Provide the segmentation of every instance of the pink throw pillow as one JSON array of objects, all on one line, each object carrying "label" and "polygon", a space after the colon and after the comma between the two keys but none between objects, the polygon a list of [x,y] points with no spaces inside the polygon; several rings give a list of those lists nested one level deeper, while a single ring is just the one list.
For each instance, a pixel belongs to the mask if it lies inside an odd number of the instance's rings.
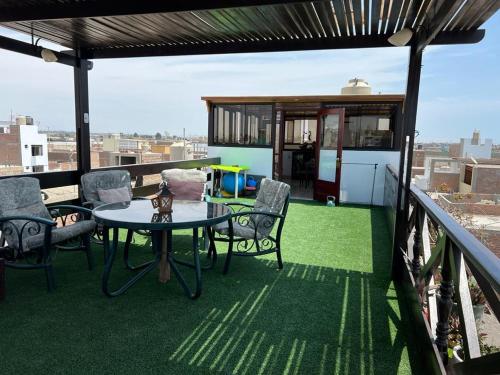
[{"label": "pink throw pillow", "polygon": [[204,183],[198,182],[190,182],[182,181],[174,179],[168,179],[168,186],[169,190],[175,194],[175,200],[193,200],[200,201],[204,190]]}]

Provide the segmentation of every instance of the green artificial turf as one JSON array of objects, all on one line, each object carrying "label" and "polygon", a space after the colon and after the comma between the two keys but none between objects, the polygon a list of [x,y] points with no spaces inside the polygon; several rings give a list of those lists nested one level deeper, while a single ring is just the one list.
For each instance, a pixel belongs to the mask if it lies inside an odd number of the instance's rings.
[{"label": "green artificial turf", "polygon": [[[282,238],[284,270],[277,270],[274,254],[258,258],[234,258],[227,276],[221,274],[225,250],[219,246],[219,261],[215,270],[203,272],[204,292],[197,301],[187,300],[175,278],[166,284],[157,283],[157,272],[153,272],[122,296],[110,300],[101,293],[102,247],[95,245],[96,270],[87,272],[84,253],[57,253],[54,262],[58,290],[48,295],[43,272],[7,269],[7,299],[0,303],[0,373],[5,374],[136,374],[140,373],[189,374],[197,373],[282,374],[398,374],[411,373],[406,323],[402,320],[395,288],[389,279],[391,247],[382,209],[350,206],[330,208],[311,202],[293,202],[290,207]],[[191,241],[188,231],[175,232],[174,243],[181,257],[187,257]],[[134,253],[138,261],[151,254],[142,237],[136,235]],[[128,276],[118,255],[113,280],[117,284]],[[182,270],[191,277],[189,269]]]}]

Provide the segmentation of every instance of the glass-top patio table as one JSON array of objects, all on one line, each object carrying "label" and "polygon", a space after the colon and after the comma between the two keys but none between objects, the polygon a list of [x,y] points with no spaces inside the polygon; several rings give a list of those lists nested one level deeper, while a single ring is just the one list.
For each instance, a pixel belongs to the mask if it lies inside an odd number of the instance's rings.
[{"label": "glass-top patio table", "polygon": [[[149,200],[135,200],[128,202],[106,204],[93,209],[93,214],[96,222],[102,226],[104,251],[105,255],[105,265],[102,277],[102,292],[110,297],[121,295],[149,272],[160,265],[159,282],[168,282],[171,268],[188,297],[195,299],[201,295],[202,287],[201,270],[213,268],[216,260],[215,248],[212,235],[211,226],[228,220],[231,215],[230,209],[224,205],[210,202],[190,201],[174,201],[172,208],[173,212],[169,214],[161,214],[154,208]],[[141,231],[149,231],[151,235],[154,259],[140,266],[141,270],[118,289],[111,291],[109,287],[109,280],[118,247],[118,232],[120,228]],[[172,244],[172,231],[176,229],[189,229],[193,228],[193,253],[194,263],[185,262],[174,258]],[[209,251],[211,262],[208,266],[202,267],[200,263],[198,240],[198,231],[200,227],[205,228],[210,242]],[[194,292],[190,289],[179,269],[178,265],[186,266],[194,269],[196,283]],[[112,240],[108,233],[112,229]]]}]

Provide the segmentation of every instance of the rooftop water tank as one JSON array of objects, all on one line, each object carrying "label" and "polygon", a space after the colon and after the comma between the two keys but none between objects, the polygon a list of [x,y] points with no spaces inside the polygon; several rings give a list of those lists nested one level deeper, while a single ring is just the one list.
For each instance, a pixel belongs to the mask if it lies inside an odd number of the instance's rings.
[{"label": "rooftop water tank", "polygon": [[371,86],[363,79],[358,78],[354,78],[349,80],[347,85],[341,89],[341,94],[344,95],[371,95]]}]

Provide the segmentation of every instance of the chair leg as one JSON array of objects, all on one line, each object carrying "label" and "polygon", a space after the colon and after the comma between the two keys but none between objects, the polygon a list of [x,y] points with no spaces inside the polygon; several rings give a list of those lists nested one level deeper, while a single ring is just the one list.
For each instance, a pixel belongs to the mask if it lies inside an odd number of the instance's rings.
[{"label": "chair leg", "polygon": [[278,266],[279,269],[283,269],[283,264],[282,260],[281,251],[279,247],[278,247],[276,251],[277,256]]},{"label": "chair leg", "polygon": [[47,286],[48,292],[51,292],[55,290],[56,286],[55,281],[52,264],[50,263],[48,264],[46,264],[45,269],[46,278],[47,282]]},{"label": "chair leg", "polygon": [[229,269],[229,267],[232,256],[233,241],[230,241],[228,246],[228,250],[225,261],[223,272],[224,275],[226,275]]},{"label": "chair leg", "polygon": [[88,265],[88,270],[92,270],[94,266],[94,262],[92,250],[91,245],[91,237],[90,233],[85,233],[87,234],[82,235],[82,240],[85,253],[86,253]]},{"label": "chair leg", "polygon": [[212,260],[211,261],[212,267],[216,265],[215,264],[217,260],[217,254],[215,242],[215,231],[210,227],[206,227],[205,229],[204,227],[205,236],[205,240],[207,244],[208,251],[207,252],[207,258]]}]

